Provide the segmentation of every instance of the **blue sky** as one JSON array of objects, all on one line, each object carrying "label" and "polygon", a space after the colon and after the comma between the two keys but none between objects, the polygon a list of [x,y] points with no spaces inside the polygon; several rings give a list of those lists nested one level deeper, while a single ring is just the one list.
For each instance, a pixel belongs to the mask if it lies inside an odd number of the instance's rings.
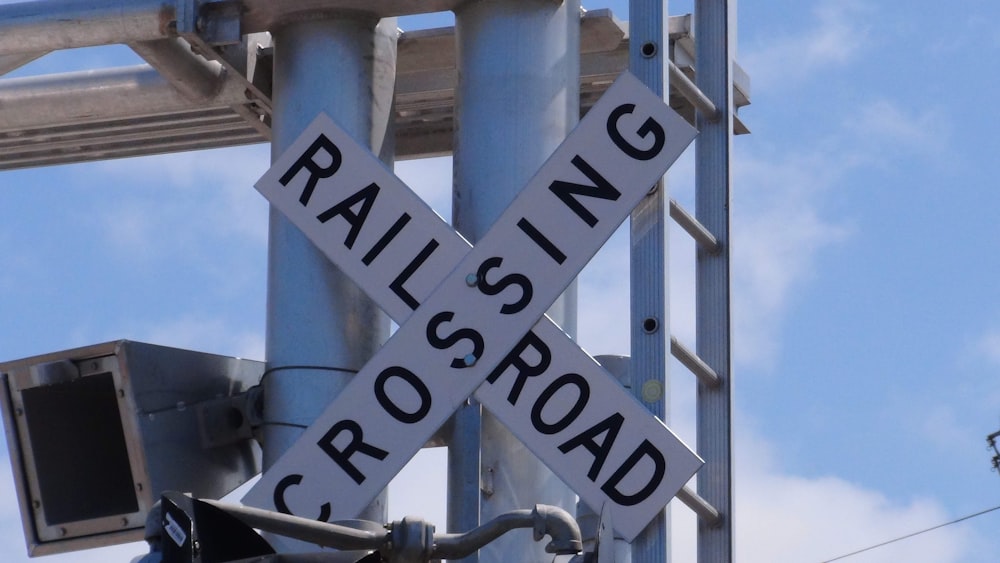
[{"label": "blue sky", "polygon": [[[1000,261],[991,251],[1000,237],[994,215],[1000,207],[993,171],[1000,120],[995,108],[1000,8],[984,0],[951,3],[835,0],[741,2],[738,61],[752,77],[752,104],[740,113],[754,134],[735,139],[733,210],[738,561],[818,562],[999,505],[1000,476],[991,471],[985,436],[1000,427]],[[255,358],[263,358],[267,204],[250,186],[269,166],[267,146],[241,148],[0,173],[0,361],[122,338]],[[627,353],[627,234],[617,234],[580,278],[580,341],[591,354]],[[986,562],[996,560],[999,511],[853,557],[846,561]],[[429,452],[394,486],[394,517],[408,512],[441,519],[440,452]],[[672,331],[693,346],[693,247],[684,233],[674,229],[671,255]],[[450,160],[403,162],[397,172],[444,216],[449,216]],[[7,464],[0,465],[0,559],[26,560]],[[18,74],[133,62],[125,48],[60,53],[38,61]],[[671,427],[693,444],[693,378],[674,364]],[[693,561],[693,518],[682,505],[675,511],[675,561]],[[692,160],[689,154],[670,171],[672,197],[692,204]],[[107,552],[84,552],[47,558],[52,561],[125,560],[145,549],[134,545]],[[627,20],[627,2],[584,2],[587,9],[609,7]],[[674,1],[671,14],[690,12],[690,2]],[[431,17],[411,25],[436,25]]]}]

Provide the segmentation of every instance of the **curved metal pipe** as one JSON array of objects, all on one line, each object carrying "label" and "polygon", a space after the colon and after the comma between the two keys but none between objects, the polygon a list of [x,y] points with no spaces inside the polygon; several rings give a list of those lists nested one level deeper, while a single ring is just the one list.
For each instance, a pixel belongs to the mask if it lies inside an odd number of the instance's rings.
[{"label": "curved metal pipe", "polygon": [[[434,526],[419,519],[406,518],[393,524],[389,530],[369,531],[250,507],[240,506],[207,499],[198,500],[225,512],[254,528],[340,550],[384,550],[392,560],[414,556],[425,556]],[[430,559],[459,559],[467,556],[509,531],[518,528],[532,528],[534,541],[538,541],[548,534],[552,539],[544,551],[555,554],[576,554],[582,550],[581,534],[577,523],[569,513],[555,506],[537,505],[531,510],[516,510],[500,515],[483,525],[463,534],[433,534],[433,546],[428,555]]]},{"label": "curved metal pipe", "polygon": [[390,532],[386,531],[373,532],[336,524],[321,522],[305,518],[205,499],[198,499],[237,518],[249,526],[277,534],[340,550],[374,550],[383,547],[389,537]]},{"label": "curved metal pipe", "polygon": [[547,534],[553,539],[545,548],[546,552],[558,554],[574,554],[582,551],[582,541],[579,528],[575,520],[564,509],[546,505],[536,505],[533,510],[518,510],[505,513],[470,531],[462,534],[446,534],[436,535],[431,558],[450,559],[457,559],[465,557],[507,532],[517,528],[533,528],[536,542]]}]

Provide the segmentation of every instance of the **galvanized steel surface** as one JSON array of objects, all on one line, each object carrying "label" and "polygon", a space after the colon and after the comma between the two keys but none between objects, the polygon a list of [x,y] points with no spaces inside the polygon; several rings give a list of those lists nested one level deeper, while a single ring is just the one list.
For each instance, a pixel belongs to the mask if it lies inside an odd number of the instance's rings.
[{"label": "galvanized steel surface", "polygon": [[[456,87],[453,216],[454,227],[472,242],[479,240],[578,121],[579,113],[577,87],[579,80],[579,1],[568,1],[561,4],[545,0],[508,0],[466,3],[456,11],[457,60],[455,66],[461,78]],[[483,491],[465,501],[479,504],[481,521],[539,502],[574,511],[576,495],[497,419],[484,409],[481,422],[481,442],[452,445],[463,448],[459,455],[479,457]],[[465,562],[542,561],[545,557],[542,547],[510,534],[487,545]],[[554,305],[562,314],[552,319],[570,334],[575,334],[575,286]],[[467,494],[471,491],[455,490],[454,494]],[[467,527],[471,522],[455,523]]]}]

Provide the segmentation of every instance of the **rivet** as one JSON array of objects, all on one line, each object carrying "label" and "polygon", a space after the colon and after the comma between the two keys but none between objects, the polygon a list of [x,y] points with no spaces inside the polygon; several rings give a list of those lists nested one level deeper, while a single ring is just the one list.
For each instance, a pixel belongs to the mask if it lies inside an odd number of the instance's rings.
[{"label": "rivet", "polygon": [[466,366],[466,367],[470,367],[474,365],[477,361],[478,358],[473,354],[469,353],[471,354],[466,355],[463,360]]},{"label": "rivet", "polygon": [[474,287],[478,284],[479,278],[477,274],[471,273],[466,276],[465,280],[466,284],[470,287]]}]

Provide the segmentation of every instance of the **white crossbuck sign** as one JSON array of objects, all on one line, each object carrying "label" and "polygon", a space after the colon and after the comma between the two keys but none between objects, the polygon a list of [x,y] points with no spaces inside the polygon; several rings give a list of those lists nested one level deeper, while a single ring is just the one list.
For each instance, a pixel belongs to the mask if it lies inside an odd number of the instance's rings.
[{"label": "white crossbuck sign", "polygon": [[255,187],[400,325],[398,330],[280,460],[276,462],[242,500],[249,505],[319,519],[355,518],[472,393],[592,508],[609,507],[615,529],[631,541],[704,463],[699,458],[543,314],[693,139],[696,132],[636,78],[626,72],[614,83],[532,179],[474,249],[362,145],[321,114],[258,182]]}]

